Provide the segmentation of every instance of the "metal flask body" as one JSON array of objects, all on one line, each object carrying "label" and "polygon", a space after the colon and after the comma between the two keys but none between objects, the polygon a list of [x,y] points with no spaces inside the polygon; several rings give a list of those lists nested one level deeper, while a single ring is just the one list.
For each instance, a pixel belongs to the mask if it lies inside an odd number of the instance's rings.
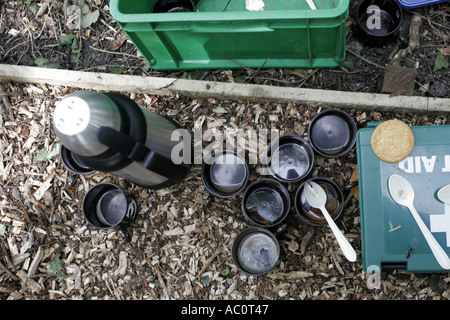
[{"label": "metal flask body", "polygon": [[92,169],[109,173],[130,181],[139,186],[152,189],[164,188],[182,181],[188,175],[190,168],[188,163],[175,164],[171,159],[172,149],[180,142],[171,140],[173,131],[182,128],[174,121],[143,108],[126,96],[118,93],[107,93],[103,94],[89,91],[80,91],[68,95],[56,105],[53,115],[53,124],[56,134],[63,145],[73,153],[77,160]]}]

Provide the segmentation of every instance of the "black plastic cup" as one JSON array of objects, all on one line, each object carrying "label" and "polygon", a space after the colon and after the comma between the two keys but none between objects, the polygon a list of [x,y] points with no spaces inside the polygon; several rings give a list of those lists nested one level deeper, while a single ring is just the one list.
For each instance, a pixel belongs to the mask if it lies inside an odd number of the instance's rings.
[{"label": "black plastic cup", "polygon": [[331,179],[323,177],[314,177],[302,183],[297,190],[295,195],[294,202],[295,211],[300,218],[307,223],[314,226],[323,226],[328,224],[320,209],[311,207],[305,198],[303,191],[305,186],[308,181],[313,181],[320,185],[325,191],[327,195],[327,201],[325,206],[330,215],[334,220],[338,219],[342,212],[344,207],[344,200],[343,190]]},{"label": "black plastic cup", "polygon": [[221,198],[229,198],[241,192],[245,187],[248,181],[249,175],[249,171],[248,166],[245,160],[235,152],[226,150],[222,150],[218,151],[214,151],[208,159],[204,163],[202,167],[202,179],[203,183],[209,192],[214,195]]},{"label": "black plastic cup", "polygon": [[315,152],[325,157],[332,158],[342,156],[349,152],[354,146],[356,142],[356,136],[358,127],[371,120],[368,118],[364,119],[357,122],[347,113],[341,110],[335,109],[330,109],[321,112],[314,117],[311,121],[308,128],[308,134],[310,143]]},{"label": "black plastic cup", "polygon": [[284,135],[272,142],[267,151],[266,156],[271,159],[268,162],[268,170],[276,179],[282,182],[291,183],[297,182],[303,179],[311,172],[314,162],[314,152],[309,142],[297,135]]},{"label": "black plastic cup", "polygon": [[79,160],[75,154],[64,146],[65,145],[61,145],[60,150],[60,155],[63,162],[66,168],[72,172],[72,173],[80,175],[85,175],[90,174],[96,172],[96,171],[85,165],[81,162]]},{"label": "black plastic cup", "polygon": [[252,182],[245,191],[242,198],[241,207],[244,217],[247,221],[259,227],[270,228],[280,225],[287,217],[291,207],[289,194],[285,187],[279,182],[272,179],[263,178]]},{"label": "black plastic cup", "polygon": [[239,271],[251,276],[259,276],[267,274],[269,272],[275,267],[279,260],[280,254],[280,246],[275,234],[265,228],[255,227],[250,227],[242,231],[237,235],[232,244],[231,249],[232,260]]},{"label": "black plastic cup", "polygon": [[124,239],[128,241],[131,238],[126,226],[127,222],[133,219],[137,212],[137,205],[134,199],[124,193],[123,189],[116,185],[111,183],[101,183],[94,186],[85,194],[82,207],[84,216],[87,222],[92,226],[99,229],[104,229],[118,228],[119,232]]},{"label": "black plastic cup", "polygon": [[178,12],[192,12],[195,10],[195,6],[192,0],[158,0],[155,4],[153,8],[153,13]]},{"label": "black plastic cup", "polygon": [[357,22],[362,35],[363,39],[367,44],[375,46],[382,46],[394,40],[400,47],[404,47],[406,44],[406,40],[398,34],[399,29],[403,19],[403,12],[401,6],[394,0],[362,0],[359,4],[357,10]]}]

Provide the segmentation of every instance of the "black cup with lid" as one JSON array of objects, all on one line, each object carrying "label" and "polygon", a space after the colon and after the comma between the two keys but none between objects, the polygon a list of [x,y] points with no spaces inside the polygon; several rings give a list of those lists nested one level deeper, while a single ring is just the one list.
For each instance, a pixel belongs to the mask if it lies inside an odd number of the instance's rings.
[{"label": "black cup with lid", "polygon": [[295,211],[300,218],[307,223],[314,226],[320,226],[327,225],[327,222],[320,209],[311,207],[307,201],[303,191],[305,186],[308,181],[313,181],[320,185],[325,191],[327,198],[325,206],[333,220],[336,220],[342,213],[344,205],[344,200],[343,191],[337,184],[337,183],[330,179],[325,177],[315,177],[306,181],[299,186],[295,194],[294,203]]},{"label": "black cup with lid", "polygon": [[314,162],[314,152],[309,143],[301,137],[296,135],[284,135],[272,142],[267,151],[266,156],[271,159],[268,161],[268,170],[278,181],[289,183],[294,183],[303,179],[311,172]]},{"label": "black cup with lid", "polygon": [[131,238],[126,226],[128,222],[134,218],[137,212],[137,205],[134,199],[125,193],[122,188],[112,183],[105,183],[107,182],[97,184],[90,188],[84,197],[82,206],[85,219],[90,225],[96,228],[105,230],[117,227],[122,237],[128,242]]},{"label": "black cup with lid", "polygon": [[276,265],[279,260],[280,254],[280,246],[275,233],[272,232],[267,229],[258,227],[251,227],[246,229],[245,229],[238,234],[232,243],[231,252],[233,262],[239,271],[251,276],[259,276],[264,275],[271,271]]},{"label": "black cup with lid", "polygon": [[290,196],[286,188],[279,182],[273,179],[263,178],[252,182],[245,191],[242,199],[241,208],[245,219],[254,225],[260,227],[269,228],[279,226],[286,218],[291,208],[290,201]]},{"label": "black cup with lid", "polygon": [[248,166],[244,158],[239,155],[235,152],[227,150],[217,150],[212,153],[204,163],[202,167],[202,180],[204,185],[212,195],[222,198],[228,198],[237,194],[243,190],[248,182],[249,172]]},{"label": "black cup with lid", "polygon": [[342,156],[348,153],[354,146],[356,142],[356,135],[359,126],[371,120],[368,118],[364,119],[357,122],[346,112],[338,109],[328,109],[317,114],[311,121],[308,128],[308,134],[310,143],[315,152],[325,157],[332,158]]}]

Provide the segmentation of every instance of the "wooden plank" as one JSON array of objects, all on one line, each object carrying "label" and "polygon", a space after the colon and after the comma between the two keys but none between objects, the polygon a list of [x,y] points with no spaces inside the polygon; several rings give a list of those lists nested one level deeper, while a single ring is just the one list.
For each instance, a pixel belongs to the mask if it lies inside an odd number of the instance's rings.
[{"label": "wooden plank", "polygon": [[191,97],[213,97],[224,100],[238,100],[288,102],[311,105],[323,105],[341,108],[356,108],[395,111],[433,112],[450,112],[450,98],[433,98],[414,96],[392,96],[385,94],[366,93],[283,87],[276,87],[265,85],[244,84],[180,79],[98,73],[8,65],[0,65],[0,80],[67,86],[87,90],[104,91],[114,91],[143,93],[159,95],[172,95],[179,94]]},{"label": "wooden plank", "polygon": [[35,83],[66,86],[83,89],[90,90],[127,91],[132,92],[144,92],[148,93],[154,90],[156,91],[169,85],[176,79],[166,78],[145,77],[100,73],[83,72],[77,71],[20,66],[10,65],[0,65],[0,79],[17,82]]}]

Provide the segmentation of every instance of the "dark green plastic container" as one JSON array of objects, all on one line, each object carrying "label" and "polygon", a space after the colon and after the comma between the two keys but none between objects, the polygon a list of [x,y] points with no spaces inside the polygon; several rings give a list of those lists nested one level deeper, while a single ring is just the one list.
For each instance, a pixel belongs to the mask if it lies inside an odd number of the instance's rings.
[{"label": "dark green plastic container", "polygon": [[193,69],[222,69],[247,67],[254,68],[276,68],[280,67],[295,68],[337,67],[344,61],[346,48],[346,20],[348,16],[349,0],[314,0],[317,10],[310,10],[306,0],[263,0],[265,4],[263,11],[246,11],[245,0],[201,0],[196,3],[196,12],[151,13],[156,0],[110,0],[110,13],[154,69],[166,70]]},{"label": "dark green plastic container", "polygon": [[415,139],[415,145],[410,155],[399,163],[389,163],[381,161],[374,153],[371,146],[371,137],[377,123],[373,123],[358,131],[356,144],[359,180],[359,206],[361,219],[362,265],[364,271],[368,273],[376,272],[386,269],[402,269],[408,273],[427,273],[450,272],[441,267],[434,257],[424,237],[408,209],[394,202],[388,190],[388,179],[393,174],[401,175],[411,183],[415,193],[414,206],[428,228],[447,254],[450,255],[450,224],[444,221],[450,221],[450,207],[439,200],[436,195],[439,189],[450,183],[450,125],[426,126],[411,126]]}]

